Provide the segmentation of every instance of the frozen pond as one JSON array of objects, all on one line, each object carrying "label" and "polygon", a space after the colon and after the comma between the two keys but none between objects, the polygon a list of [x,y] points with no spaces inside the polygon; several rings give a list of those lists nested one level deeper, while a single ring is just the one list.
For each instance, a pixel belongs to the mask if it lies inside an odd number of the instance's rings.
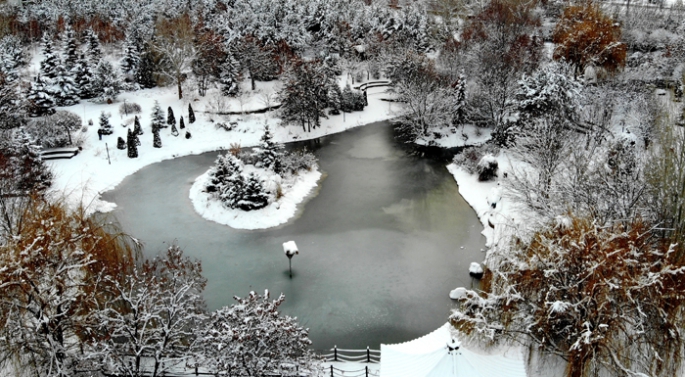
[{"label": "frozen pond", "polygon": [[[208,169],[217,156],[216,152],[170,160],[149,166],[124,180],[116,189],[102,196],[118,204],[114,214],[126,231],[144,241],[147,256],[166,248],[165,242],[177,241],[187,255],[201,259],[208,282],[205,297],[210,310],[233,303],[233,295],[245,296],[251,289],[261,293],[268,288],[274,298],[282,291],[286,296],[282,312],[298,317],[300,323],[308,328],[316,349],[321,350],[336,346],[346,348],[378,348],[379,344],[406,341],[434,330],[447,320],[452,305],[448,292],[458,286],[470,286],[469,263],[483,260],[484,239],[480,234],[481,226],[475,213],[461,197],[456,184],[443,163],[410,155],[393,138],[388,124],[376,124],[302,143],[314,148],[325,176],[318,192],[303,206],[300,217],[278,228],[258,231],[237,230],[205,220],[195,213],[187,195],[193,180]],[[281,243],[295,239],[301,253],[293,258],[293,279],[288,279],[288,261],[283,253]]]}]

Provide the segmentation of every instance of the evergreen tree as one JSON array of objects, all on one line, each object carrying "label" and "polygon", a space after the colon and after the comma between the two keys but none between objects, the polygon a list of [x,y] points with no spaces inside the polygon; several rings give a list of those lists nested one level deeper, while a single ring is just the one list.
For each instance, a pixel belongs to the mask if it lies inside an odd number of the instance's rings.
[{"label": "evergreen tree", "polygon": [[237,60],[231,55],[233,54],[228,54],[226,59],[221,66],[221,72],[220,76],[221,90],[223,95],[232,97],[236,96],[239,92],[239,77],[240,73]]},{"label": "evergreen tree", "polygon": [[452,124],[456,126],[463,125],[466,121],[467,114],[466,113],[466,80],[464,75],[460,74],[457,82],[453,86],[452,107]]},{"label": "evergreen tree", "polygon": [[12,35],[7,35],[0,39],[0,74],[2,74],[7,82],[15,82],[19,77],[19,68],[27,64],[21,40],[17,37]]},{"label": "evergreen tree", "polygon": [[129,129],[128,128],[127,139],[127,145],[128,149],[127,153],[129,158],[137,158],[138,156],[137,146],[139,145],[139,141],[137,135]]},{"label": "evergreen tree", "polygon": [[153,132],[156,132],[162,128],[166,127],[164,124],[164,114],[158,101],[155,101],[152,112],[151,127]]},{"label": "evergreen tree", "polygon": [[171,128],[171,134],[176,137],[177,136],[179,135],[179,132],[176,127],[175,123],[172,123]]},{"label": "evergreen tree", "polygon": [[113,133],[113,129],[109,121],[109,117],[103,110],[99,118],[99,124],[100,126],[98,132],[103,135],[109,135]]},{"label": "evergreen tree", "polygon": [[48,33],[45,33],[42,40],[43,48],[43,59],[40,64],[40,69],[41,75],[45,78],[51,79],[55,76],[55,72],[57,68],[60,64],[59,60],[54,51],[53,43],[51,38]]},{"label": "evergreen tree", "polygon": [[7,190],[24,194],[31,191],[43,191],[51,186],[53,176],[44,164],[41,157],[41,145],[22,127],[11,133],[9,138],[5,139],[0,139],[0,159],[4,160],[0,169],[0,175],[9,179],[10,187],[6,187]]},{"label": "evergreen tree", "polygon": [[123,138],[122,137],[118,137],[117,142],[117,149],[118,149],[122,150],[127,149],[127,145]]},{"label": "evergreen tree", "polygon": [[179,127],[182,131],[185,128],[184,119],[182,115],[180,118],[179,125]]},{"label": "evergreen tree", "polygon": [[133,133],[136,135],[141,135],[144,133],[140,124],[140,122],[138,117],[137,114],[134,118],[134,128]]},{"label": "evergreen tree", "polygon": [[120,77],[113,67],[113,66],[109,61],[101,60],[95,69],[93,83],[93,91],[95,95],[100,101],[109,103],[114,101],[121,90],[121,81]]},{"label": "evergreen tree", "polygon": [[210,177],[210,181],[205,188],[206,192],[211,193],[221,201],[225,207],[232,209],[237,208],[238,203],[242,196],[245,183],[243,175],[243,166],[241,161],[230,153],[218,156],[214,166],[209,173]]},{"label": "evergreen tree", "polygon": [[191,139],[192,137],[191,133],[189,132],[191,131],[186,130],[185,137],[187,139]]},{"label": "evergreen tree", "polygon": [[192,107],[190,103],[189,102],[188,109],[189,114],[188,116],[189,120],[189,124],[193,124],[195,121],[196,120],[194,112]]},{"label": "evergreen tree", "polygon": [[278,173],[281,171],[281,161],[283,145],[273,141],[273,136],[268,125],[264,128],[264,133],[261,138],[259,146],[255,150],[254,156],[256,160],[256,166],[266,168]]},{"label": "evergreen tree", "polygon": [[55,76],[51,90],[57,106],[70,106],[79,102],[79,91],[75,82],[74,83],[74,78],[71,72],[67,70],[65,66],[59,65],[55,72]]},{"label": "evergreen tree", "polygon": [[237,204],[238,208],[245,211],[257,210],[265,207],[268,205],[269,197],[265,191],[261,180],[253,173],[251,173],[246,180],[244,188],[240,199]]},{"label": "evergreen tree", "polygon": [[84,54],[81,54],[75,66],[72,70],[73,76],[75,79],[75,84],[78,94],[81,99],[89,99],[94,97],[93,84],[93,73],[91,69],[89,61],[86,58]]},{"label": "evergreen tree", "polygon": [[65,68],[70,71],[76,66],[79,56],[77,43],[74,30],[68,25],[65,29],[63,40],[64,40],[63,53],[63,60]]},{"label": "evergreen tree", "polygon": [[91,28],[87,33],[86,37],[87,39],[87,54],[90,60],[93,65],[98,65],[102,57],[102,51],[101,49],[98,35]]},{"label": "evergreen tree", "polygon": [[172,109],[169,105],[167,113],[167,125],[175,125],[176,122],[174,114]]},{"label": "evergreen tree", "polygon": [[340,89],[339,85],[336,84],[331,86],[328,93],[329,99],[329,104],[331,109],[330,112],[331,115],[339,115],[342,109],[343,97],[342,92]]},{"label": "evergreen tree", "polygon": [[135,76],[135,81],[143,88],[152,88],[156,86],[156,80],[154,76],[155,67],[155,63],[152,52],[150,51],[149,47],[145,47],[140,53],[139,58],[139,64]]},{"label": "evergreen tree", "polygon": [[345,88],[342,92],[342,103],[341,110],[345,112],[350,112],[354,111],[354,109],[355,97],[349,84],[349,82],[345,87]]},{"label": "evergreen tree", "polygon": [[39,74],[31,84],[27,98],[30,105],[29,112],[32,116],[39,116],[52,114],[54,111],[55,101],[52,95],[42,77]]},{"label": "evergreen tree", "polygon": [[162,148],[162,143],[160,133],[158,128],[156,131],[153,131],[153,147],[156,148]]},{"label": "evergreen tree", "polygon": [[141,58],[140,55],[140,50],[138,46],[138,42],[137,33],[132,32],[127,34],[123,49],[124,49],[124,57],[122,58],[120,66],[123,74],[127,79],[135,79],[136,77]]}]

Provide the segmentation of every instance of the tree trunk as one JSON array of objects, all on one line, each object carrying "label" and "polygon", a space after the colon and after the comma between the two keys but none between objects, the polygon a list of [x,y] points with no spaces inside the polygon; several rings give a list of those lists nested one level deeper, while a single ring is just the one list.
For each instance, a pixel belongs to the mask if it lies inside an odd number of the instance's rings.
[{"label": "tree trunk", "polygon": [[178,99],[182,99],[183,98],[182,87],[182,83],[181,78],[179,75],[177,79],[178,95]]}]

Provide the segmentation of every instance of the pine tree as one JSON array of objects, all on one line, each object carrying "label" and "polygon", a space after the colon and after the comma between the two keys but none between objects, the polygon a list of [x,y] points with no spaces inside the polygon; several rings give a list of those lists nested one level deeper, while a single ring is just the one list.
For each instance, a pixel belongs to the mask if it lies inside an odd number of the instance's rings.
[{"label": "pine tree", "polygon": [[172,109],[169,105],[167,113],[167,125],[175,125],[176,122],[174,114]]},{"label": "pine tree", "polygon": [[179,132],[176,127],[175,123],[172,123],[171,128],[171,134],[175,137],[179,135]]},{"label": "pine tree", "polygon": [[100,134],[105,135],[109,135],[113,133],[113,129],[109,121],[109,117],[103,110],[99,118],[99,123],[100,127],[98,131],[99,131]]},{"label": "pine tree", "polygon": [[95,69],[93,83],[93,89],[95,96],[103,102],[113,102],[121,90],[121,81],[120,77],[113,67],[113,66],[109,61],[101,60]]},{"label": "pine tree", "polygon": [[137,146],[139,145],[139,141],[136,134],[129,129],[128,128],[127,139],[127,145],[128,149],[127,153],[129,158],[137,158],[138,156]]},{"label": "pine tree", "polygon": [[191,139],[192,137],[191,133],[189,132],[191,131],[186,130],[185,137],[185,139]]},{"label": "pine tree", "polygon": [[72,72],[68,71],[65,66],[59,65],[55,72],[55,76],[51,90],[57,106],[70,106],[79,102],[79,91],[73,77]]},{"label": "pine tree", "polygon": [[268,205],[269,197],[265,191],[261,180],[253,173],[251,173],[246,180],[241,199],[237,202],[237,207],[242,210],[247,211],[255,210],[263,208]]},{"label": "pine tree", "polygon": [[228,54],[226,59],[221,66],[221,72],[220,76],[221,90],[223,95],[232,97],[237,95],[239,92],[239,73],[238,63],[232,55],[233,54]]},{"label": "pine tree", "polygon": [[79,57],[78,52],[78,48],[74,30],[69,26],[67,26],[64,33],[63,59],[64,65],[67,70],[71,71],[76,65]]},{"label": "pine tree", "polygon": [[336,84],[332,85],[328,92],[330,107],[331,108],[330,113],[332,115],[339,115],[342,109],[343,97],[342,92],[340,89],[339,85]]},{"label": "pine tree", "polygon": [[127,145],[123,138],[122,137],[118,137],[117,142],[117,149],[118,149],[122,150],[127,149]]},{"label": "pine tree", "polygon": [[78,94],[81,99],[89,99],[94,97],[93,84],[93,73],[90,66],[89,62],[86,58],[84,54],[81,54],[75,66],[72,70],[73,76],[75,79],[75,84]]},{"label": "pine tree", "polygon": [[348,83],[342,93],[342,103],[341,110],[345,112],[350,112],[354,111],[354,109],[355,97],[349,84]]},{"label": "pine tree", "polygon": [[195,121],[196,120],[194,112],[192,107],[190,103],[189,102],[188,109],[189,114],[188,116],[190,125],[191,123],[192,125]]},{"label": "pine tree", "polygon": [[121,65],[120,66],[123,74],[128,78],[134,78],[136,77],[141,58],[140,55],[140,50],[138,46],[138,39],[135,33],[132,32],[128,34],[124,43],[124,56],[121,61]]},{"label": "pine tree", "polygon": [[255,152],[254,156],[256,160],[256,166],[266,168],[278,173],[281,171],[281,161],[283,145],[273,141],[273,136],[268,125],[264,128],[264,133],[261,137],[259,147],[255,148]]},{"label": "pine tree", "polygon": [[452,110],[452,124],[456,126],[463,125],[466,121],[467,114],[466,113],[466,79],[464,75],[460,74],[457,82],[453,85]]},{"label": "pine tree", "polygon": [[153,132],[156,132],[162,128],[166,127],[164,124],[164,114],[162,110],[158,101],[155,101],[152,111],[151,127]]},{"label": "pine tree", "polygon": [[138,117],[137,114],[134,118],[134,128],[133,133],[136,135],[141,135],[144,133],[140,124],[140,122]]},{"label": "pine tree", "polygon": [[162,148],[162,143],[160,133],[158,128],[156,131],[153,131],[153,147],[156,148]]},{"label": "pine tree", "polygon": [[185,128],[184,119],[182,115],[180,118],[179,125],[179,127],[182,131]]},{"label": "pine tree", "polygon": [[138,68],[135,75],[135,81],[143,88],[152,88],[156,86],[156,80],[154,76],[155,67],[155,63],[152,52],[150,51],[149,47],[145,47],[141,52],[140,55]]},{"label": "pine tree", "polygon": [[102,51],[100,47],[99,37],[91,28],[87,33],[87,53],[90,60],[93,65],[98,65],[102,57]]},{"label": "pine tree", "polygon": [[19,68],[27,64],[21,40],[17,37],[12,35],[7,35],[0,39],[0,74],[2,74],[7,82],[15,82],[19,77]]},{"label": "pine tree", "polygon": [[52,95],[42,77],[39,74],[31,84],[27,98],[30,105],[29,113],[33,116],[39,116],[52,114],[54,111],[55,101]]},{"label": "pine tree", "polygon": [[40,62],[40,69],[41,75],[45,78],[51,79],[55,76],[55,72],[57,68],[60,64],[59,60],[54,51],[53,43],[51,37],[46,33],[45,33],[42,40],[43,48],[43,55],[44,59]]},{"label": "pine tree", "polygon": [[210,171],[210,181],[205,188],[206,192],[211,193],[220,200],[225,207],[232,209],[236,208],[238,202],[242,196],[243,190],[245,183],[242,172],[243,168],[242,162],[230,153],[218,156],[215,164]]}]

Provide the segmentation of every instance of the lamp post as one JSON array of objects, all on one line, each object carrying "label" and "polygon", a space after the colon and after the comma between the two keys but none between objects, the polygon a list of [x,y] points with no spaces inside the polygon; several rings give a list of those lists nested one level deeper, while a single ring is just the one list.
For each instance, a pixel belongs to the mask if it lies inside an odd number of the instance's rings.
[{"label": "lamp post", "polygon": [[299,254],[299,251],[294,241],[289,241],[284,243],[283,244],[283,249],[286,256],[288,257],[289,261],[289,275],[292,280],[292,267],[291,263],[293,255]]}]

